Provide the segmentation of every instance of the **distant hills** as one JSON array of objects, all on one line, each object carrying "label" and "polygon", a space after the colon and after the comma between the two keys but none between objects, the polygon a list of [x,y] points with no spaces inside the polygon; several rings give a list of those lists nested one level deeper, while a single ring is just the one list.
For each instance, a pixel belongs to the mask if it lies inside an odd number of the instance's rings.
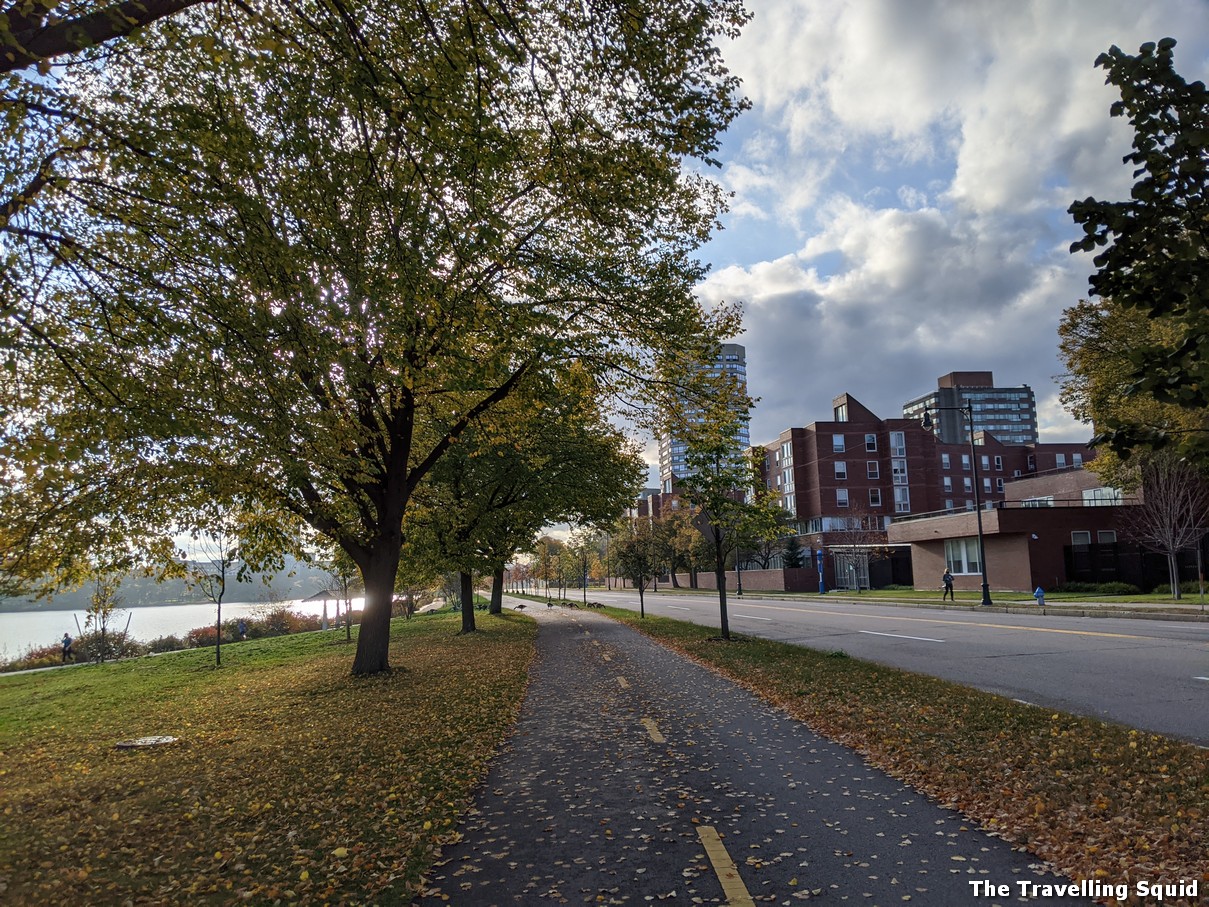
[{"label": "distant hills", "polygon": [[[304,598],[333,585],[326,573],[288,557],[285,571],[265,577],[255,576],[252,582],[241,583],[229,582],[224,602],[279,601]],[[206,602],[205,598],[189,588],[183,580],[171,580],[158,584],[153,579],[131,574],[122,583],[118,593],[121,600],[119,607],[128,608]],[[0,598],[0,612],[72,610],[85,610],[88,606],[93,589],[86,585],[78,589],[61,593],[48,599],[18,598]]]}]

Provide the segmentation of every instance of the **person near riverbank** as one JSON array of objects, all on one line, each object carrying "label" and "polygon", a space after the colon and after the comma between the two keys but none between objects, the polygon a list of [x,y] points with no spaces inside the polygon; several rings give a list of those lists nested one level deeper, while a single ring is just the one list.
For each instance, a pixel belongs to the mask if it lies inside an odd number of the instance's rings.
[{"label": "person near riverbank", "polygon": [[953,601],[955,600],[954,594],[953,577],[950,571],[947,568],[942,576],[943,591],[942,596],[942,601],[946,599]]},{"label": "person near riverbank", "polygon": [[247,639],[247,621],[241,618],[238,622],[238,629],[239,637],[242,641]]},{"label": "person near riverbank", "polygon": [[65,632],[62,639],[62,662],[67,663],[69,656],[74,663],[75,657],[73,647],[73,641],[69,634]]}]

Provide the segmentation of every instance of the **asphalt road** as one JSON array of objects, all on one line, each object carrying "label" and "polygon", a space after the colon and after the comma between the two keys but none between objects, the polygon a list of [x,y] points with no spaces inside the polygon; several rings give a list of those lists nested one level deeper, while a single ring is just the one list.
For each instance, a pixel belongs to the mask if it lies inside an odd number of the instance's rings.
[{"label": "asphalt road", "polygon": [[731,907],[812,902],[876,905],[1089,905],[1089,899],[1053,894],[1044,887],[1071,883],[1046,872],[1035,857],[981,831],[953,810],[943,808],[718,675],[653,643],[632,629],[592,611],[533,608],[539,626],[537,655],[522,713],[509,743],[494,760],[486,783],[459,827],[462,840],[444,848],[417,903],[480,907],[552,904],[725,904]]},{"label": "asphalt road", "polygon": [[[841,650],[852,656],[938,677],[1048,708],[1119,723],[1209,746],[1209,623],[993,612],[944,611],[831,601],[823,597],[802,601],[768,599],[749,593],[740,598],[728,595],[728,613],[731,632],[785,641],[826,651]],[[646,596],[646,612],[718,627],[720,612],[716,595],[662,593]],[[589,590],[592,601],[638,610],[637,593]]]}]

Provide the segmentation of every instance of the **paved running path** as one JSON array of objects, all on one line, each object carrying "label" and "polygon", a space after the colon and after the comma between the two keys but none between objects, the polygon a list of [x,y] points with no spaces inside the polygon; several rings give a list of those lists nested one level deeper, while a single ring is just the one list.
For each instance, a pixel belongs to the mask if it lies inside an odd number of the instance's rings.
[{"label": "paved running path", "polygon": [[[976,830],[954,811],[942,808],[733,684],[598,613],[561,608],[529,610],[539,620],[538,651],[520,721],[461,826],[463,841],[446,849],[428,876],[428,889],[416,904],[489,905],[596,904],[798,904],[810,901],[872,905],[1079,904],[1087,901],[1061,897],[1021,897],[1019,881],[1064,885],[1068,881],[1045,873],[1032,857]],[[1011,896],[976,896],[972,880],[1010,886]]]}]

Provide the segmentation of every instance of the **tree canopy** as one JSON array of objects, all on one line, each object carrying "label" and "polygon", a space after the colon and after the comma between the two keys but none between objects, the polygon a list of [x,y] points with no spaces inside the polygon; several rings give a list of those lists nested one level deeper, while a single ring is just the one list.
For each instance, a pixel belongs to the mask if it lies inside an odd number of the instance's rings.
[{"label": "tree canopy", "polygon": [[200,6],[164,20],[121,43],[102,65],[74,73],[73,91],[96,119],[118,117],[140,143],[111,143],[102,162],[58,199],[73,242],[32,243],[16,279],[26,302],[17,326],[0,405],[16,427],[2,448],[4,473],[21,476],[0,512],[43,512],[56,490],[32,465],[37,441],[61,443],[62,501],[69,502],[85,474],[106,492],[89,510],[103,527],[126,518],[144,527],[197,503],[197,476],[285,520],[305,523],[347,552],[363,575],[367,598],[354,673],[387,670],[390,605],[406,514],[418,488],[479,418],[573,362],[613,397],[651,404],[662,385],[647,381],[671,361],[700,360],[737,325],[733,308],[705,312],[692,293],[704,269],[691,255],[715,227],[723,195],[698,169],[710,162],[720,133],[744,105],[716,47],[747,18],[735,0],[608,0],[575,6],[544,0],[529,4],[315,0],[262,6],[256,15],[224,19],[218,7]]},{"label": "tree canopy", "polygon": [[[1069,210],[1086,235],[1071,246],[1071,252],[1096,252],[1090,288],[1094,295],[1167,324],[1175,343],[1157,343],[1141,338],[1128,349],[1127,393],[1143,393],[1158,401],[1201,412],[1209,405],[1209,188],[1209,92],[1201,81],[1188,83],[1174,69],[1174,38],[1143,44],[1134,56],[1115,46],[1097,58],[1096,65],[1106,70],[1106,81],[1118,89],[1121,97],[1109,108],[1113,117],[1127,117],[1134,134],[1132,151],[1124,157],[1136,180],[1128,200],[1106,201],[1090,198],[1073,203]],[[1167,431],[1113,413],[1097,428],[1101,438],[1123,452],[1139,444],[1162,446],[1173,439]],[[1206,441],[1202,426],[1194,432],[1176,436],[1196,442],[1203,456]]]}]

